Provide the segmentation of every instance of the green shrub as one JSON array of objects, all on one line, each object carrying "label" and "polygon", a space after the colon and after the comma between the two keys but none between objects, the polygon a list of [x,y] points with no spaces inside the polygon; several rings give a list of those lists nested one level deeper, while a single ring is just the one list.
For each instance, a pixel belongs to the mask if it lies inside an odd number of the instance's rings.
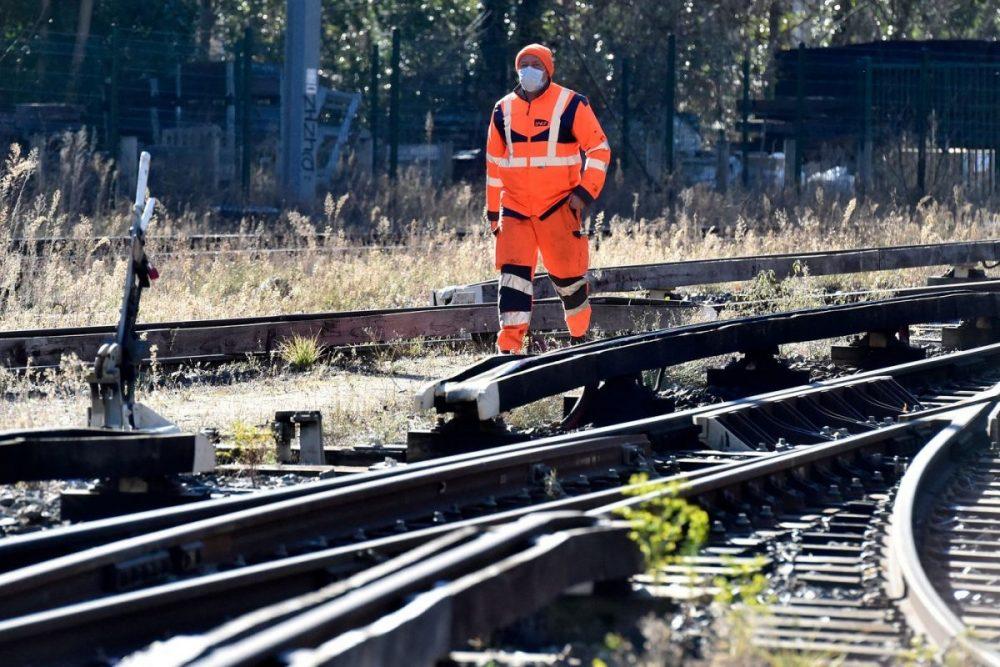
[{"label": "green shrub", "polygon": [[630,522],[631,530],[628,536],[639,546],[649,573],[656,576],[663,567],[677,562],[680,557],[694,555],[707,539],[709,528],[709,518],[707,513],[699,507],[677,496],[678,485],[674,483],[650,482],[646,473],[631,476],[630,484],[635,486],[627,494],[638,497],[652,495],[638,506],[621,508],[617,513]]}]

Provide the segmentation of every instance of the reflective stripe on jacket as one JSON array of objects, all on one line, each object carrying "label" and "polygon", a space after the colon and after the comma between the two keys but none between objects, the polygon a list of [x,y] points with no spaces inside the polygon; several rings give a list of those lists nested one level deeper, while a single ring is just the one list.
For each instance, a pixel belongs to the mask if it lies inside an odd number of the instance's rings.
[{"label": "reflective stripe on jacket", "polygon": [[487,211],[491,221],[497,221],[501,205],[506,215],[517,217],[543,216],[559,205],[574,191],[589,204],[601,193],[611,156],[610,148],[605,135],[586,97],[555,83],[550,83],[540,95],[530,102],[514,91],[501,99],[494,108],[489,127],[486,153],[487,169]]}]

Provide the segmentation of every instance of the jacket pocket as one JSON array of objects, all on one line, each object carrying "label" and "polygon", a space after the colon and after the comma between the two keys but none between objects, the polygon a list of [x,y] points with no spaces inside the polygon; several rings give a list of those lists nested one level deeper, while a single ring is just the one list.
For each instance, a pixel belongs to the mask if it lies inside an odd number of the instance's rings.
[{"label": "jacket pocket", "polygon": [[570,205],[568,199],[564,206],[565,206],[567,214],[565,218],[568,229],[575,237],[579,238],[587,236],[582,225],[582,212],[574,210]]}]

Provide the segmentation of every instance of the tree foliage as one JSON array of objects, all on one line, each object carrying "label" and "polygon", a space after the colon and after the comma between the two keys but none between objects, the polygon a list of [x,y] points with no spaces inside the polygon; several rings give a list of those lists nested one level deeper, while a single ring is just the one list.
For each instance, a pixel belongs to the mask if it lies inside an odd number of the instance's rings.
[{"label": "tree foliage", "polygon": [[[382,55],[382,85],[387,87],[392,27],[400,27],[402,38],[401,70],[408,111],[418,118],[429,110],[436,114],[484,109],[513,85],[512,57],[521,44],[541,40],[556,51],[557,79],[589,95],[610,129],[616,122],[622,61],[627,57],[633,73],[629,99],[638,120],[656,124],[663,95],[666,35],[678,36],[678,102],[682,111],[692,111],[708,121],[731,116],[737,94],[741,59],[751,58],[757,94],[768,84],[772,53],[800,42],[818,46],[888,39],[966,38],[995,39],[1000,35],[1000,9],[992,0],[941,0],[932,3],[915,0],[637,0],[610,3],[602,0],[324,0],[322,14],[322,67],[327,78],[340,88],[368,91],[371,49],[377,45]],[[43,30],[75,32],[85,7],[92,6],[91,35],[107,35],[114,25],[131,33],[175,33],[201,57],[231,57],[246,25],[255,30],[258,59],[281,61],[286,0],[165,0],[148,4],[122,0],[91,1],[5,0],[0,22],[1,58],[17,57],[17,41]]]}]

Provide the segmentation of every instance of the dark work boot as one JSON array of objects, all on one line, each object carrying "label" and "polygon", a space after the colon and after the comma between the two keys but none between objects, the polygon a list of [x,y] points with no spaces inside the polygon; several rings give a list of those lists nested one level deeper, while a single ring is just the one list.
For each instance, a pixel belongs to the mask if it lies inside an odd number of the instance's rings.
[{"label": "dark work boot", "polygon": [[578,345],[587,342],[586,334],[582,336],[570,337],[571,345]]}]

